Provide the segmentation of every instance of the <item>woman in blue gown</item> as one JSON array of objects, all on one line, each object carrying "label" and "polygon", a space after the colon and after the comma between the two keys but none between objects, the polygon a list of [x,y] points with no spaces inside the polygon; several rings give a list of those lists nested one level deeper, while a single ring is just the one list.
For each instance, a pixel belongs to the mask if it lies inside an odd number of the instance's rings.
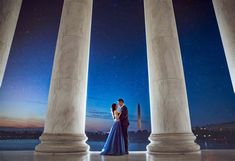
[{"label": "woman in blue gown", "polygon": [[115,104],[112,104],[112,112],[114,120],[114,122],[113,126],[112,126],[107,139],[103,148],[101,152],[101,155],[124,155],[125,153],[125,145],[123,136],[122,131],[121,122],[120,124],[119,116],[121,115],[121,111],[119,114],[117,107],[117,104],[113,103]]}]

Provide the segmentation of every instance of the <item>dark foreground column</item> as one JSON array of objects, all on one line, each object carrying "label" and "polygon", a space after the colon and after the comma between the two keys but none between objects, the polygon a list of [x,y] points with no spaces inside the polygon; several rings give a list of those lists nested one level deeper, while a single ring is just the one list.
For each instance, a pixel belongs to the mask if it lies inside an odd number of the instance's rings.
[{"label": "dark foreground column", "polygon": [[235,0],[214,0],[212,1],[213,3],[215,12],[218,23],[219,28],[222,40],[226,58],[230,74],[231,80],[233,85],[234,93],[235,91]]},{"label": "dark foreground column", "polygon": [[7,62],[9,55],[10,50],[14,35],[19,14],[21,8],[22,0],[0,0],[0,87],[1,87],[4,75]]}]

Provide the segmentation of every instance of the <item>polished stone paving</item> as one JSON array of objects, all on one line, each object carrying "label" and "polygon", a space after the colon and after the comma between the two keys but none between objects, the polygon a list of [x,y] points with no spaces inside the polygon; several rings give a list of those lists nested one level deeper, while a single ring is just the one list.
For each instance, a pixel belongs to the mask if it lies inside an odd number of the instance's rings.
[{"label": "polished stone paving", "polygon": [[130,160],[137,161],[235,161],[235,150],[204,150],[201,155],[156,155],[158,156],[146,154],[145,152],[132,152],[131,151],[129,155],[119,156],[101,156],[100,157],[99,152],[91,152],[90,154],[86,155],[71,155],[73,154],[68,155],[52,156],[53,155],[47,156],[34,156],[34,155],[33,151],[0,151],[0,161],[132,161]]}]

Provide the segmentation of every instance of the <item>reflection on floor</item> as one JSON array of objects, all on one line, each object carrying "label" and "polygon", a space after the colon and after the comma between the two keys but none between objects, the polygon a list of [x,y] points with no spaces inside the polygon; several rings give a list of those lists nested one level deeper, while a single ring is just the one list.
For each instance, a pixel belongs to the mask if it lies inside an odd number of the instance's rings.
[{"label": "reflection on floor", "polygon": [[0,161],[132,161],[130,160],[137,161],[190,161],[235,161],[235,150],[205,150],[207,151],[202,151],[202,155],[157,155],[159,156],[146,154],[145,152],[132,152],[131,151],[129,155],[119,156],[101,156],[100,157],[99,152],[93,152],[89,153],[91,154],[78,156],[79,155],[71,155],[73,154],[68,155],[52,156],[53,155],[47,156],[34,156],[34,155],[33,151],[0,151]]}]

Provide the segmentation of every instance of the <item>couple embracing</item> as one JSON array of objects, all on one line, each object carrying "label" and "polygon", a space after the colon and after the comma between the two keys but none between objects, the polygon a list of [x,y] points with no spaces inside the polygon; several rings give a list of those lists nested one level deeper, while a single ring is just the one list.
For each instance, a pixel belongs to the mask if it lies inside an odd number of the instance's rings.
[{"label": "couple embracing", "polygon": [[101,155],[121,155],[128,154],[128,128],[129,124],[128,115],[128,110],[124,103],[124,101],[123,99],[119,99],[117,105],[116,103],[112,104],[112,105],[111,109],[114,120],[114,123],[110,130],[108,137],[102,150]]}]

